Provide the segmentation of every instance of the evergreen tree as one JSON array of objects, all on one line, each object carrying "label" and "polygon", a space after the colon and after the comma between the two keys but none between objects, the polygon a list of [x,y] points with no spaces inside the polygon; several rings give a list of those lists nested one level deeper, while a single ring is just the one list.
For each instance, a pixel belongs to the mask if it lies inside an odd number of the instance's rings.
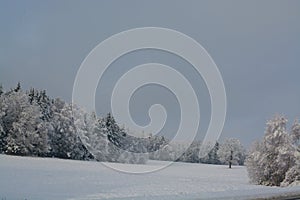
[{"label": "evergreen tree", "polygon": [[108,139],[108,129],[106,126],[106,121],[104,118],[100,118],[96,120],[96,124],[93,133],[93,140],[91,143],[93,148],[96,152],[94,153],[97,160],[102,161],[110,161],[109,152],[110,152],[109,150],[110,144],[109,146],[110,141]]},{"label": "evergreen tree", "polygon": [[21,86],[20,82],[18,82],[16,88],[15,87],[14,92],[19,92],[21,90]]},{"label": "evergreen tree", "polygon": [[184,153],[179,160],[183,162],[199,163],[200,162],[200,158],[199,156],[201,144],[199,141],[194,141],[188,148]]},{"label": "evergreen tree", "polygon": [[0,96],[4,93],[2,84],[0,84]]},{"label": "evergreen tree", "polygon": [[[211,147],[210,144],[206,145],[208,146],[207,148],[209,149],[208,153],[206,153],[206,156],[200,158],[200,162],[202,163],[211,164],[221,164],[221,163],[218,156],[219,144],[220,143],[216,142],[213,147],[214,148],[209,148]],[[207,152],[208,151],[204,149],[203,151],[206,152]]]}]

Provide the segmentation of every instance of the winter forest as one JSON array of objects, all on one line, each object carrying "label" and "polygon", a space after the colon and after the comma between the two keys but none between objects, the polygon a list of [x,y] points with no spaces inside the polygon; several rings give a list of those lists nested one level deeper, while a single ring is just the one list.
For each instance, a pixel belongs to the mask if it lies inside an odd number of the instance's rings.
[{"label": "winter forest", "polygon": [[300,183],[300,124],[296,119],[289,132],[287,126],[287,118],[277,115],[266,123],[265,137],[260,141],[255,142],[247,152],[238,139],[230,138],[222,142],[217,142],[204,158],[199,156],[201,141],[194,141],[182,155],[178,155],[185,144],[179,143],[170,145],[167,138],[160,136],[154,136],[150,134],[140,139],[132,135],[125,125],[119,125],[110,113],[105,116],[98,116],[94,113],[88,113],[77,106],[66,102],[58,98],[54,99],[48,96],[45,90],[38,90],[33,88],[28,91],[23,91],[19,82],[16,87],[6,91],[0,86],[0,153],[9,155],[51,157],[66,159],[85,160],[140,164],[144,164],[149,160],[156,160],[213,164],[228,164],[230,168],[234,165],[246,165],[250,180],[255,184],[271,186],[281,186],[296,185]]}]

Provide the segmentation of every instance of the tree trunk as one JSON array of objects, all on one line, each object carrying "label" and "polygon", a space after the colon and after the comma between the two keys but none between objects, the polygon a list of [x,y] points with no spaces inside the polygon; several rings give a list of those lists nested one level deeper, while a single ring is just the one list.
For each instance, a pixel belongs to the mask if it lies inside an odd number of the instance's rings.
[{"label": "tree trunk", "polygon": [[232,165],[233,155],[233,151],[231,151],[229,163],[229,167],[230,169]]}]

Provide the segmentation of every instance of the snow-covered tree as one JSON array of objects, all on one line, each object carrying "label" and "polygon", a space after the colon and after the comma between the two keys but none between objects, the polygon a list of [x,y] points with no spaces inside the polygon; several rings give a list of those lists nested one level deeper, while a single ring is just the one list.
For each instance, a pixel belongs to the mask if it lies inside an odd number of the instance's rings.
[{"label": "snow-covered tree", "polygon": [[286,173],[285,178],[281,184],[281,186],[298,185],[300,185],[300,124],[298,120],[295,120],[292,126],[291,131],[291,137],[292,145],[296,146],[295,147],[294,155],[295,159],[296,160],[294,165],[290,167],[290,168]]},{"label": "snow-covered tree", "polygon": [[79,136],[78,136],[76,127],[74,123],[72,105],[65,103],[60,99],[56,99],[54,103],[55,108],[53,117],[52,124],[54,130],[51,136],[51,143],[50,141],[51,149],[51,155],[57,157],[61,158],[74,159],[83,160],[91,158],[90,154],[82,142]]},{"label": "snow-covered tree", "polygon": [[0,84],[0,96],[4,93],[2,84]]},{"label": "snow-covered tree", "polygon": [[218,152],[218,157],[220,160],[222,164],[228,164],[230,169],[232,165],[238,165],[236,164],[242,165],[244,161],[245,157],[245,150],[238,139],[232,138],[225,140],[225,142],[221,144],[219,149]]},{"label": "snow-covered tree", "polygon": [[257,184],[262,184],[264,181],[265,180],[264,175],[264,168],[266,164],[266,163],[264,160],[265,147],[264,147],[262,143],[263,142],[255,141],[250,148],[249,153],[246,160],[246,165],[249,177],[252,183]]},{"label": "snow-covered tree", "polygon": [[[15,90],[3,95],[0,108],[1,112],[2,134],[2,143],[6,146],[1,148],[8,154],[23,155],[44,155],[47,153],[48,149],[47,130],[44,123],[40,118],[41,114],[39,107],[35,104],[31,105],[26,94],[22,92],[19,85]],[[3,133],[5,137],[3,139]]]},{"label": "snow-covered tree", "polygon": [[300,151],[300,124],[298,120],[295,120],[292,126],[291,133],[292,143],[298,147]]},{"label": "snow-covered tree", "polygon": [[130,163],[144,163],[147,159],[143,153],[137,151],[137,148],[140,148],[139,144],[135,138],[135,137],[130,136],[125,132],[125,128],[120,128],[116,122],[114,118],[110,113],[104,118],[97,118],[95,113],[89,114],[83,112],[76,117],[76,125],[81,138],[87,148],[92,154],[96,160],[101,161],[115,162]]},{"label": "snow-covered tree", "polygon": [[77,132],[83,143],[92,154],[93,147],[92,149],[93,144],[91,143],[97,142],[96,139],[96,137],[94,131],[96,125],[97,119],[96,114],[94,113],[90,114],[86,112],[82,109],[78,108],[77,106],[73,106],[73,110],[74,124],[76,126]]},{"label": "snow-covered tree", "polygon": [[91,143],[92,146],[95,151],[96,149],[95,155],[97,160],[102,161],[109,161],[110,159],[109,153],[113,152],[112,151],[108,149],[112,146],[109,145],[110,141],[108,139],[108,129],[106,125],[106,121],[105,118],[98,118],[96,122],[96,123],[94,131],[94,142]]},{"label": "snow-covered tree", "polygon": [[125,130],[119,127],[114,118],[109,112],[107,116],[105,119],[105,123],[107,131],[107,137],[109,141],[108,144],[108,161],[115,162],[134,163],[138,163],[145,162],[145,160],[147,160],[146,156],[141,152],[138,151],[139,144],[139,140],[134,137],[128,135],[125,131]]},{"label": "snow-covered tree", "polygon": [[[218,142],[217,141],[214,145],[212,144],[208,144],[204,146],[206,147],[200,149],[203,151],[203,152],[205,156],[203,158],[201,155],[200,161],[201,163],[212,164],[220,164],[220,159],[219,161],[218,153],[220,146]],[[213,145],[213,147],[212,149],[211,146],[212,145]]]},{"label": "snow-covered tree", "polygon": [[33,88],[25,93],[22,90],[20,83],[8,92],[4,93],[1,87],[0,104],[0,153],[5,153],[21,155],[30,155],[47,156],[74,159],[95,159],[99,161],[124,162],[133,163],[144,163],[147,158],[142,154],[147,151],[147,147],[144,143],[144,141],[127,134],[125,128],[120,128],[111,114],[104,118],[98,118],[95,113],[89,114],[75,106],[67,103],[59,99],[52,99],[46,95],[46,90],[39,91]]},{"label": "snow-covered tree", "polygon": [[292,166],[286,173],[285,178],[281,184],[281,186],[287,186],[300,185],[300,152],[296,151],[295,150],[295,155],[296,161],[295,165]]},{"label": "snow-covered tree", "polygon": [[45,90],[42,90],[36,94],[36,98],[35,99],[36,103],[40,106],[42,114],[42,119],[45,121],[50,121],[53,116],[52,105],[50,104],[52,104],[51,100],[47,95]]},{"label": "snow-covered tree", "polygon": [[[4,129],[2,123],[2,117],[0,113],[0,153],[1,153],[5,152],[6,144],[6,139],[7,135],[4,131]],[[1,106],[1,98],[0,100],[0,108]]]},{"label": "snow-covered tree", "polygon": [[202,142],[197,141],[193,141],[192,143],[183,154],[180,158],[179,161],[185,162],[198,163],[200,162],[199,151],[200,151],[201,143]]},{"label": "snow-covered tree", "polygon": [[166,144],[159,149],[153,152],[150,152],[150,158],[154,160],[158,160],[171,161],[175,161],[177,159],[176,156],[176,152],[175,145],[167,144]]},{"label": "snow-covered tree", "polygon": [[16,88],[12,91],[17,92],[19,92],[21,90],[21,86],[20,82],[18,82]]},{"label": "snow-covered tree", "polygon": [[249,176],[252,182],[259,184],[274,186],[279,186],[285,178],[287,172],[291,167],[295,165],[296,160],[295,153],[295,147],[291,144],[290,135],[287,133],[286,128],[287,119],[282,116],[276,115],[273,119],[268,121],[263,141],[261,143],[257,143],[254,148],[250,151],[246,163]]},{"label": "snow-covered tree", "polygon": [[107,136],[108,134],[108,130],[106,126],[106,122],[104,118],[97,118],[96,113],[94,112],[90,114],[81,109],[74,107],[73,106],[73,111],[75,123],[77,128],[77,132],[79,135],[83,143],[89,151],[97,161],[109,161],[109,155],[108,145],[109,141]]},{"label": "snow-covered tree", "polygon": [[4,153],[5,152],[6,144],[6,140],[7,134],[4,129],[4,128],[3,119],[2,121],[3,115],[4,117],[6,113],[2,111],[6,109],[5,107],[8,105],[4,105],[4,96],[0,96],[0,153]]}]

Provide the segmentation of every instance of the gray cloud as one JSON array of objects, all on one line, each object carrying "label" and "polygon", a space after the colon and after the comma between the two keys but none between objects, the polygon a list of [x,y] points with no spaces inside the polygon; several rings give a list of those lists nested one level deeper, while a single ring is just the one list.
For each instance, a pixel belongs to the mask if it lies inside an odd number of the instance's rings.
[{"label": "gray cloud", "polygon": [[[0,2],[0,82],[7,88],[13,87],[20,80],[26,89],[32,86],[47,89],[50,95],[54,97],[59,96],[71,102],[72,87],[76,73],[85,56],[100,42],[113,34],[132,28],[147,26],[156,26],[170,28],[180,31],[192,37],[205,47],[218,66],[223,76],[228,96],[228,114],[222,137],[239,137],[245,145],[249,145],[253,140],[262,136],[264,129],[265,120],[277,112],[286,114],[292,122],[295,117],[300,116],[300,105],[299,80],[300,48],[299,1],[176,1],[69,1],[49,1],[45,2],[35,1],[4,1]],[[114,80],[111,76],[118,76],[123,70],[117,70],[118,66],[122,66],[126,69],[146,61],[157,60],[173,66],[190,78],[193,84],[199,91],[198,97],[202,100],[203,131],[205,131],[209,118],[209,99],[206,88],[202,81],[195,77],[188,64],[172,56],[155,52],[137,52],[136,56],[129,55],[121,59],[108,75],[107,80],[112,80],[103,88],[99,87],[97,99],[99,99],[98,111],[101,115],[108,111],[108,104],[105,95],[109,94],[109,90]],[[137,102],[145,98],[145,105],[149,104],[146,92],[136,95],[136,110],[140,109],[142,104]],[[155,99],[165,101],[172,96],[166,93],[164,97],[159,89]],[[134,116],[144,122],[147,116],[139,116],[137,111],[133,109]],[[179,121],[176,117],[170,119],[170,123]],[[178,111],[174,110],[174,117]],[[175,102],[171,104],[176,106]]]}]

